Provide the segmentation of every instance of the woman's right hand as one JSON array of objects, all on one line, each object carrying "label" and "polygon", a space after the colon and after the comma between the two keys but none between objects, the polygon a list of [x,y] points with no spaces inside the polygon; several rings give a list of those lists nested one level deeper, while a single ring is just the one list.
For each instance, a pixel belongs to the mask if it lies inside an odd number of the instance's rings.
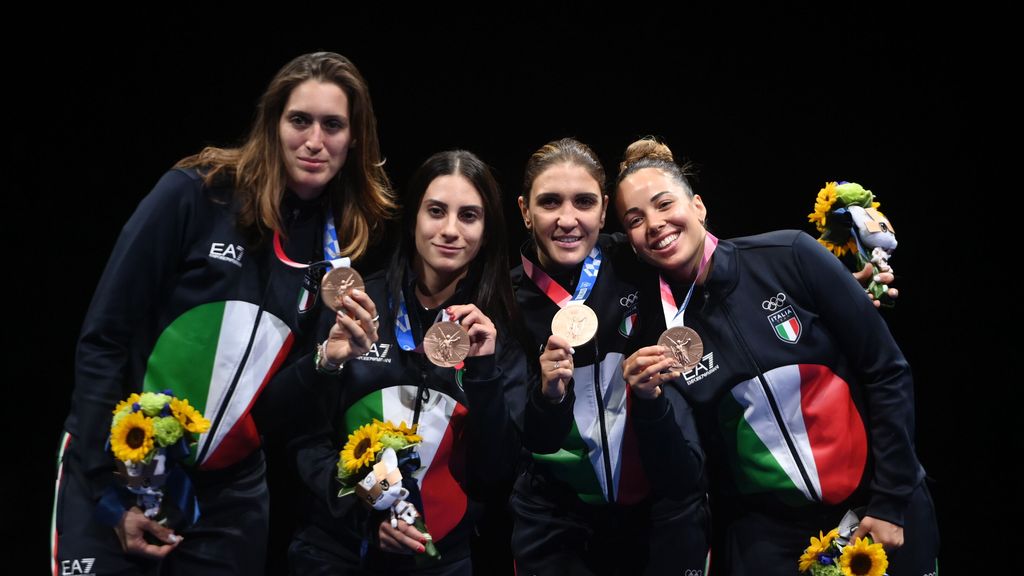
[{"label": "woman's right hand", "polygon": [[379,527],[378,537],[381,550],[392,553],[403,554],[421,553],[425,552],[426,537],[413,526],[402,520],[398,520],[394,528],[389,520],[383,520]]},{"label": "woman's right hand", "polygon": [[[129,554],[159,558],[163,558],[178,546],[183,538],[174,534],[173,530],[146,517],[139,507],[133,507],[124,513],[118,525],[114,527],[116,533],[124,551]],[[151,534],[167,544],[159,545],[150,544],[145,538],[146,532]]]},{"label": "woman's right hand", "polygon": [[677,377],[681,372],[677,361],[668,352],[664,346],[655,345],[642,348],[638,350],[623,363],[623,377],[637,396],[646,399],[654,399],[661,395],[661,384],[665,381]]},{"label": "woman's right hand", "polygon": [[377,329],[379,325],[376,306],[370,297],[363,291],[354,288],[343,299],[344,310],[336,313],[336,321],[330,331],[325,348],[326,359],[333,364],[340,364],[366,353],[378,339]]},{"label": "woman's right hand", "polygon": [[568,382],[573,376],[574,367],[573,356],[574,351],[566,339],[552,334],[548,339],[546,346],[539,359],[541,374],[542,395],[548,400],[554,403],[560,402],[565,396]]}]

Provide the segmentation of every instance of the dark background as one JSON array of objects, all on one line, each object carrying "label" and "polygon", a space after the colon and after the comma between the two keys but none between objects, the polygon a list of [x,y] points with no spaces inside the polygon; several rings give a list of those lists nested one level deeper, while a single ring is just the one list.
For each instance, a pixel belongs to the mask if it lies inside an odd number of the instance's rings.
[{"label": "dark background", "polygon": [[981,324],[994,297],[980,298],[966,270],[977,255],[970,241],[983,218],[1000,217],[999,206],[984,204],[979,124],[993,116],[988,67],[998,56],[987,42],[996,15],[949,13],[901,16],[851,8],[831,13],[676,9],[637,17],[619,12],[596,14],[582,6],[488,8],[488,15],[395,6],[358,11],[299,6],[274,13],[268,27],[256,30],[197,16],[170,15],[132,26],[80,27],[73,14],[48,25],[8,68],[9,142],[15,145],[13,227],[7,234],[15,267],[8,281],[33,293],[29,303],[11,300],[19,328],[6,334],[11,364],[27,366],[7,387],[17,392],[7,412],[30,416],[28,428],[4,424],[25,448],[27,471],[17,462],[16,520],[4,522],[5,539],[37,564],[45,558],[58,434],[69,404],[76,333],[119,229],[161,174],[177,160],[207,145],[234,145],[248,129],[256,100],[274,73],[294,55],[331,49],[352,58],[370,83],[389,175],[401,190],[412,170],[432,152],[452,148],[471,149],[494,167],[506,194],[509,245],[518,247],[524,233],[514,202],[528,155],[550,139],[572,135],[593,146],[613,175],[624,146],[640,135],[656,134],[701,169],[697,185],[719,238],[785,228],[814,229],[806,221],[818,189],[828,180],[853,180],[874,191],[901,241],[893,263],[902,297],[884,316],[915,370],[918,450],[932,481],[944,542],[943,571],[952,574],[978,571],[995,557],[978,549],[1005,538],[986,524],[999,506],[995,480],[1008,445],[1003,432],[1010,402],[1000,400],[1009,381],[997,377]]}]

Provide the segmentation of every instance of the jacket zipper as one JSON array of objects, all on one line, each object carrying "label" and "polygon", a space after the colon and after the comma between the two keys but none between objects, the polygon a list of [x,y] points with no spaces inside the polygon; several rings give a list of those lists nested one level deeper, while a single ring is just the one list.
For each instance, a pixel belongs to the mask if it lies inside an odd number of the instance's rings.
[{"label": "jacket zipper", "polygon": [[601,365],[597,340],[596,336],[593,345],[595,354],[594,371],[594,381],[595,395],[598,406],[599,422],[601,437],[601,443],[603,455],[604,471],[606,479],[607,495],[607,499],[609,503],[615,503],[614,485],[606,427],[605,416],[605,406],[603,401],[601,383]]},{"label": "jacket zipper", "polygon": [[[274,274],[274,267],[271,263],[268,275],[267,285],[260,302],[243,356],[232,378],[231,382],[209,430],[206,434],[206,441],[196,459],[197,465],[201,465],[207,455],[232,398],[242,374],[248,362],[259,326],[265,309],[267,297],[271,290]],[[299,210],[295,208],[286,220],[286,225],[289,229],[298,216]]]},{"label": "jacket zipper", "polygon": [[723,303],[722,308],[736,338],[748,359],[754,367],[758,380],[767,399],[778,429],[784,440],[796,464],[808,492],[816,502],[821,502],[821,497],[816,491],[804,464],[798,453],[794,442],[786,427],[777,401],[775,397],[763,376],[763,372],[736,325],[728,307]]}]

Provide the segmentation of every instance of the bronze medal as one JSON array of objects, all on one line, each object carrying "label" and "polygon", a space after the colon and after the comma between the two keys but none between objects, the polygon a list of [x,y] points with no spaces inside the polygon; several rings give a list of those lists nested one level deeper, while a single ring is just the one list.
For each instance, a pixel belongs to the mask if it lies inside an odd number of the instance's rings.
[{"label": "bronze medal", "polygon": [[331,270],[324,276],[321,282],[321,293],[325,306],[336,312],[344,309],[343,300],[347,293],[353,289],[366,290],[360,274],[350,267],[339,267]]},{"label": "bronze medal", "polygon": [[668,348],[670,353],[682,367],[684,373],[694,368],[699,362],[703,354],[703,344],[698,334],[693,330],[684,326],[678,326],[667,329],[659,338],[658,345]]},{"label": "bronze medal", "polygon": [[554,315],[551,322],[551,333],[566,339],[572,347],[580,346],[591,341],[596,334],[598,326],[598,318],[594,311],[584,304],[567,304]]},{"label": "bronze medal", "polygon": [[423,341],[424,352],[431,363],[441,367],[454,367],[463,361],[468,355],[470,346],[468,333],[461,325],[448,321],[434,323],[427,332]]}]

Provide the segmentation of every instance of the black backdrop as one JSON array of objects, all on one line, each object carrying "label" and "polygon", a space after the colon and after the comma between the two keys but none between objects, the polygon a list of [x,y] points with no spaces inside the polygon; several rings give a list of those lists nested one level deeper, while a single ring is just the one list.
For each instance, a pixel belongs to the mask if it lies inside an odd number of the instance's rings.
[{"label": "black backdrop", "polygon": [[69,403],[76,335],[96,282],[122,224],[165,169],[206,144],[232,145],[245,133],[257,98],[275,71],[296,54],[325,48],[348,55],[370,82],[389,174],[398,187],[430,152],[456,147],[470,149],[495,167],[507,199],[510,245],[516,248],[524,237],[514,204],[527,156],[547,140],[572,135],[592,145],[612,174],[624,146],[638,136],[654,133],[701,168],[697,185],[718,236],[725,238],[779,228],[811,229],[806,219],[818,189],[829,179],[854,180],[873,190],[899,233],[900,247],[893,262],[902,296],[895,310],[882,312],[915,369],[918,450],[932,480],[944,541],[944,567],[954,573],[991,557],[970,551],[989,535],[980,520],[994,508],[999,430],[1009,405],[994,400],[1008,384],[994,379],[981,325],[984,307],[963,275],[968,247],[948,239],[959,226],[971,227],[982,217],[981,156],[975,126],[988,109],[980,63],[993,55],[973,39],[987,35],[985,17],[954,14],[907,17],[849,9],[834,14],[682,9],[634,18],[617,13],[593,14],[583,7],[491,8],[488,16],[421,8],[331,9],[315,15],[291,8],[271,15],[270,26],[255,30],[196,17],[145,18],[130,26],[79,27],[72,14],[18,47],[8,81],[10,142],[16,143],[11,245],[36,255],[27,274],[32,303],[12,306],[26,332],[8,332],[9,364],[27,366],[8,386],[16,392],[8,412],[32,416],[30,427],[4,425],[30,455],[16,476],[29,497],[14,498],[16,515],[3,527],[35,565],[44,556],[52,496],[54,446]]}]

